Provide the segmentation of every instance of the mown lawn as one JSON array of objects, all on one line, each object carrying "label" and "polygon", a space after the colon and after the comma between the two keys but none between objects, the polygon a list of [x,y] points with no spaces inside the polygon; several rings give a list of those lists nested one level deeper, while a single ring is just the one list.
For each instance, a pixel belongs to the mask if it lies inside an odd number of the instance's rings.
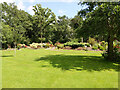
[{"label": "mown lawn", "polygon": [[21,50],[17,50],[17,52],[16,57],[12,56],[14,55],[14,51],[6,50],[8,51],[3,51],[2,60],[2,87],[5,88],[118,88],[118,64],[117,64],[110,62],[104,61],[99,51],[86,51],[66,50],[49,50],[41,49],[37,50],[27,49],[23,49]]}]

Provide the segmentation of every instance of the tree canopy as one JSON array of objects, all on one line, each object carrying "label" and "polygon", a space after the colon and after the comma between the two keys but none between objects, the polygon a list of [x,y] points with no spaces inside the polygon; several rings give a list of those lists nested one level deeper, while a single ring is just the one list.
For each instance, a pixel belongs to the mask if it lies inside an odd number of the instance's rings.
[{"label": "tree canopy", "polygon": [[111,3],[94,3],[90,2],[88,3],[80,3],[83,4],[87,4],[88,6],[88,8],[81,11],[79,13],[80,16],[84,16],[85,18],[85,19],[81,28],[79,28],[78,33],[80,35],[85,36],[89,35],[90,36],[100,35],[107,38],[108,44],[108,49],[109,59],[113,60],[110,58],[112,58],[111,56],[113,52],[113,42],[115,37],[118,38],[119,38],[120,30],[120,24],[119,26],[120,20],[120,6],[115,2],[116,3],[109,2]]}]

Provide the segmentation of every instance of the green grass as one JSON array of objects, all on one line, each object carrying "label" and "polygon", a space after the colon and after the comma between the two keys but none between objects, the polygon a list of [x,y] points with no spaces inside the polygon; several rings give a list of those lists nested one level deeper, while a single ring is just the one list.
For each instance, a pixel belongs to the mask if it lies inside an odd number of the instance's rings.
[{"label": "green grass", "polygon": [[65,50],[55,50],[57,51],[41,49],[37,50],[27,49],[23,49],[21,50],[17,50],[17,52],[16,57],[12,56],[14,55],[14,51],[3,51],[2,60],[2,87],[5,88],[118,88],[118,64],[117,64],[110,62],[104,61],[99,51],[85,51]]}]

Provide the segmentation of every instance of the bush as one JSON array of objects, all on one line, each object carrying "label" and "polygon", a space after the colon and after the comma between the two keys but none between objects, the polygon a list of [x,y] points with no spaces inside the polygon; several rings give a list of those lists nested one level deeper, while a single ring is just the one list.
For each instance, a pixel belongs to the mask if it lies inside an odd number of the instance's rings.
[{"label": "bush", "polygon": [[30,43],[30,47],[36,49],[37,49],[40,44],[36,43],[32,43],[31,45]]},{"label": "bush", "polygon": [[73,46],[71,45],[75,42],[68,42],[64,43],[64,46]]},{"label": "bush", "polygon": [[104,41],[102,41],[101,44],[101,46],[105,46],[106,42]]},{"label": "bush", "polygon": [[49,43],[53,45],[53,42],[49,40]]},{"label": "bush", "polygon": [[[119,62],[120,64],[120,52],[119,51],[120,45],[117,45],[113,47],[113,53],[112,54],[113,58],[112,58],[114,62]],[[108,51],[106,51],[101,55],[107,60],[109,60],[108,57]]]},{"label": "bush", "polygon": [[104,50],[106,49],[102,46],[99,46],[99,49],[103,51]]},{"label": "bush", "polygon": [[61,44],[58,42],[56,42],[55,45],[57,48],[57,45]]},{"label": "bush", "polygon": [[88,43],[78,43],[72,42],[68,42],[63,45],[65,46],[69,46],[73,48],[71,49],[74,49],[80,47],[86,47],[84,46],[89,47],[90,47],[90,44]]},{"label": "bush", "polygon": [[85,47],[85,44],[83,43],[78,43],[78,45],[77,43],[78,47]]},{"label": "bush", "polygon": [[85,46],[90,47],[92,46],[88,43],[86,43]]},{"label": "bush", "polygon": [[80,40],[76,39],[71,39],[71,42],[78,42]]},{"label": "bush", "polygon": [[25,44],[21,44],[22,47],[20,48],[25,48],[26,45]]},{"label": "bush", "polygon": [[88,43],[92,45],[92,46],[96,44],[98,42],[93,38],[89,38]]},{"label": "bush", "polygon": [[[65,47],[63,46],[65,45],[58,42],[56,42],[55,45],[58,49],[61,48]],[[66,45],[67,47],[67,42]]]},{"label": "bush", "polygon": [[50,47],[53,47],[55,45],[51,44],[50,43]]},{"label": "bush", "polygon": [[[120,63],[120,52],[117,52],[115,49],[113,53],[112,52],[113,59],[112,57],[113,60],[111,61],[118,62]],[[108,56],[108,52],[106,51],[102,53],[102,55],[104,58],[104,59],[109,61]]]},{"label": "bush", "polygon": [[50,46],[49,42],[48,44],[47,42],[44,46],[45,48],[49,48]]},{"label": "bush", "polygon": [[41,48],[43,45],[44,44],[38,43],[37,46],[37,48]]},{"label": "bush", "polygon": [[63,48],[64,46],[64,44],[58,44],[57,46],[58,50],[59,48]]},{"label": "bush", "polygon": [[120,42],[118,40],[114,40],[113,42],[114,46],[118,45]]},{"label": "bush", "polygon": [[18,49],[22,48],[22,44],[17,44],[17,49]]},{"label": "bush", "polygon": [[99,48],[95,46],[92,47],[93,50],[97,50]]}]

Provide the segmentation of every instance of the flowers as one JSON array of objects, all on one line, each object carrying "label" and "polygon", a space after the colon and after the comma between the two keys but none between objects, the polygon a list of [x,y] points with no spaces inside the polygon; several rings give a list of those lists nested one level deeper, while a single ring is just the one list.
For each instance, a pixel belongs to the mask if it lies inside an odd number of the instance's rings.
[{"label": "flowers", "polygon": [[28,46],[24,44],[17,44],[17,47],[18,49],[23,48],[27,48]]},{"label": "flowers", "polygon": [[116,46],[112,46],[115,48],[120,49],[120,45],[114,45]]},{"label": "flowers", "polygon": [[27,48],[27,45],[23,46],[26,48]]}]

